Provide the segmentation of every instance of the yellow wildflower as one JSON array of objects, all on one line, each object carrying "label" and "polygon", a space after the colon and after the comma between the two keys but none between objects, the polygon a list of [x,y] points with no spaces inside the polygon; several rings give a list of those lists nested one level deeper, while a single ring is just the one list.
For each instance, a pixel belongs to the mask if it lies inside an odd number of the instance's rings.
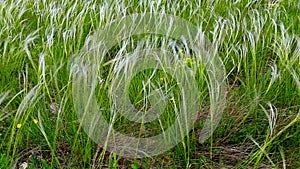
[{"label": "yellow wildflower", "polygon": [[193,60],[191,58],[187,57],[185,60],[186,63],[188,67],[192,68],[193,66]]},{"label": "yellow wildflower", "polygon": [[36,125],[38,122],[38,120],[37,119],[33,119],[33,121]]},{"label": "yellow wildflower", "polygon": [[188,57],[188,58],[185,59],[185,60],[187,64],[191,64],[192,63],[192,59]]},{"label": "yellow wildflower", "polygon": [[19,123],[18,125],[17,123],[17,127],[19,130],[22,126],[23,125]]}]

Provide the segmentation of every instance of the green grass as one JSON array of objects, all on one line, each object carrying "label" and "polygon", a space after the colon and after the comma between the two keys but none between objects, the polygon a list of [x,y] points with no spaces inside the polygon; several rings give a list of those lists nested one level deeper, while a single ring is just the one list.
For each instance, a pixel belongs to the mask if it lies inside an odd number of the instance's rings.
[{"label": "green grass", "polygon": [[[300,31],[300,1],[283,0],[277,5],[271,7],[267,1],[227,0],[192,0],[170,1],[160,0],[156,1],[120,0],[113,1],[105,0],[44,1],[22,0],[0,1],[0,168],[18,167],[26,161],[29,168],[219,168],[300,168],[300,123],[300,41],[299,37]],[[202,144],[198,140],[206,114],[201,114],[191,130],[178,145],[168,151],[156,156],[139,159],[126,158],[107,151],[101,146],[92,141],[83,129],[77,117],[74,106],[72,75],[75,56],[79,55],[86,42],[98,29],[102,29],[115,19],[130,14],[143,12],[166,13],[184,18],[201,29],[216,49],[225,67],[227,90],[227,104],[220,123],[212,136]],[[167,100],[167,106],[159,120],[148,123],[133,123],[120,116],[114,119],[110,109],[113,104],[109,98],[110,81],[114,76],[114,68],[123,62],[113,60],[115,55],[134,52],[136,47],[152,49],[161,46],[173,40],[166,37],[146,34],[125,39],[111,49],[104,59],[98,78],[105,81],[96,86],[97,100],[104,110],[107,121],[115,120],[114,128],[125,134],[143,137],[155,135],[174,123],[180,100],[178,85],[165,70],[155,73],[150,69],[136,75],[130,83],[129,97],[134,105],[141,110],[150,108],[143,104],[143,95],[153,88],[161,87],[164,92],[174,93]],[[195,91],[204,98],[200,102],[200,112],[208,112],[210,104],[205,65],[193,65],[197,54],[191,53],[192,60],[187,66],[193,69],[198,66],[196,78],[200,91]],[[180,49],[185,53],[190,52],[178,42],[178,48],[170,51],[184,62]],[[153,74],[153,86],[142,85]],[[173,96],[175,101],[170,100]]]}]

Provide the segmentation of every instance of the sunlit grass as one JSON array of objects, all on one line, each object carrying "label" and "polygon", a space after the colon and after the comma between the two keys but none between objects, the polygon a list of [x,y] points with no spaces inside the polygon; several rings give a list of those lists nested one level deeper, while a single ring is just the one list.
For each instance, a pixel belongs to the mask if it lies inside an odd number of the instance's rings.
[{"label": "sunlit grass", "polygon": [[[300,10],[300,2],[283,0],[279,3],[270,3],[266,1],[219,0],[215,1],[187,0],[169,2],[161,0],[154,1],[120,0],[86,1],[82,0],[70,1],[48,1],[18,0],[14,1],[0,1],[0,168],[20,167],[25,161],[30,168],[93,168],[105,167],[116,168],[129,167],[146,168],[213,168],[217,167],[238,168],[260,167],[273,168],[300,168],[299,142],[300,138],[299,127],[300,95],[300,47],[299,30],[300,20],[298,14]],[[105,151],[101,145],[96,145],[82,129],[75,112],[72,94],[72,75],[74,59],[96,31],[110,24],[115,19],[130,14],[145,12],[165,13],[182,17],[197,26],[209,40],[220,58],[226,69],[227,97],[227,106],[220,124],[211,138],[202,144],[198,142],[203,123],[209,113],[209,91],[205,80],[206,76],[205,66],[199,67],[197,80],[202,91],[197,91],[204,99],[200,101],[199,116],[192,130],[177,146],[161,155],[142,159],[128,159]],[[189,57],[183,57],[190,51],[175,41],[175,47],[167,37],[147,35],[125,39],[117,46],[110,50],[100,69],[103,73],[98,76],[99,84],[96,89],[98,102],[107,112],[108,120],[111,104],[108,93],[117,63],[122,64],[121,60],[114,60],[115,56],[133,52],[136,47],[149,49],[169,44],[169,51],[179,60],[191,69],[196,69],[197,63],[193,52]],[[177,90],[178,85],[166,72],[162,71],[156,73],[151,84],[145,83],[153,73],[149,70],[134,77],[134,81],[130,83],[130,98],[137,107],[147,109],[143,96],[153,88],[161,88],[160,92],[171,93]],[[134,127],[131,134],[144,137],[158,133],[173,123],[180,98],[177,94],[166,97],[167,109],[163,114],[164,119],[145,124],[131,123],[119,117],[115,127],[128,132],[125,127]]]}]

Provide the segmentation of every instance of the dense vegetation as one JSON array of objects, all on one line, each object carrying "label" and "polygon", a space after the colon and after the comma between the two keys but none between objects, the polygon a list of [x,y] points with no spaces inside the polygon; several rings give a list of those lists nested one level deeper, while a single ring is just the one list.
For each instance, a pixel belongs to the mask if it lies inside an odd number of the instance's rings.
[{"label": "dense vegetation", "polygon": [[[177,1],[153,0],[76,0],[72,1],[64,0],[58,1],[38,0],[0,0],[0,168],[18,168],[26,165],[30,168],[229,168],[300,168],[300,54],[300,0],[283,0],[279,3],[272,3],[262,0],[184,0]],[[175,147],[164,153],[156,156],[138,159],[126,158],[110,152],[90,139],[79,122],[74,108],[72,73],[74,57],[80,54],[90,36],[109,25],[113,20],[131,14],[144,12],[165,13],[183,18],[201,29],[216,50],[225,68],[227,101],[223,116],[213,135],[203,143],[199,143],[199,134],[203,126],[203,117],[199,117],[190,132]],[[100,70],[103,83],[99,83],[96,92],[98,103],[108,111],[112,105],[108,98],[107,93],[112,71],[114,56],[120,53],[132,52],[136,46],[146,48],[159,46],[168,39],[162,36],[146,34],[125,39],[109,51]],[[175,120],[174,107],[177,103],[167,105],[166,110],[162,115],[166,126],[162,127],[157,120],[145,125],[146,129],[121,117],[116,122],[115,129],[126,133],[128,128],[134,136],[146,137],[157,134]],[[143,98],[143,87],[142,82],[150,76],[152,70],[149,69],[135,76],[130,84],[130,98],[136,107],[144,107],[140,102]],[[204,79],[206,75],[205,66],[198,65],[200,72],[196,78],[204,94],[205,101],[201,101],[201,110],[206,113],[209,109],[209,91]],[[172,91],[178,94],[178,85],[166,72],[158,71],[154,78],[158,86],[164,83],[167,89],[172,86]],[[193,67],[196,55],[192,54],[186,61],[189,67]],[[183,52],[177,47],[173,54],[184,55],[189,49]],[[151,44],[142,41],[149,39]],[[106,115],[108,121],[110,114]],[[167,79],[161,79],[162,75]]]}]

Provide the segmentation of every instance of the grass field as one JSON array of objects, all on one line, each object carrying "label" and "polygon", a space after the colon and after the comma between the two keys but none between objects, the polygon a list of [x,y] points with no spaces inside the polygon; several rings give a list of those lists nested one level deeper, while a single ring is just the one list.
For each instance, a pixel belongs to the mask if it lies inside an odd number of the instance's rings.
[{"label": "grass field", "polygon": [[[155,0],[76,0],[72,1],[64,0],[59,1],[37,0],[0,0],[0,169],[13,168],[131,168],[135,169],[140,168],[300,168],[300,15],[300,0],[282,0],[278,3],[272,3],[266,0],[185,0],[177,1]],[[212,98],[209,81],[210,76],[206,65],[197,60],[197,56],[184,42],[178,42],[166,37],[149,33],[123,38],[107,52],[96,72],[98,82],[93,93],[102,109],[106,120],[114,123],[113,128],[128,136],[144,138],[157,135],[172,125],[178,118],[180,103],[184,100],[181,96],[180,85],[167,71],[161,70],[147,69],[138,73],[126,84],[129,90],[128,96],[134,107],[143,110],[149,109],[149,105],[145,105],[144,98],[151,87],[144,84],[149,79],[153,80],[153,87],[160,88],[168,94],[165,108],[158,121],[134,123],[111,110],[114,105],[109,96],[112,79],[121,74],[125,61],[117,57],[132,53],[133,58],[139,56],[134,49],[152,49],[166,46],[172,54],[176,63],[182,61],[183,65],[197,72],[195,78],[199,91],[188,91],[202,97],[199,101],[199,113],[191,131],[181,131],[182,136],[180,142],[174,147],[158,155],[144,158],[130,158],[107,151],[105,146],[95,143],[84,130],[82,121],[78,120],[76,109],[77,102],[73,92],[85,87],[74,84],[73,78],[75,61],[88,44],[90,38],[100,30],[104,30],[116,19],[132,14],[146,12],[173,15],[184,19],[201,30],[217,54],[224,67],[226,90],[226,105],[219,123],[213,134],[205,142],[198,142],[205,118],[213,115],[209,113]],[[175,43],[175,47],[167,46],[171,42]]]}]

